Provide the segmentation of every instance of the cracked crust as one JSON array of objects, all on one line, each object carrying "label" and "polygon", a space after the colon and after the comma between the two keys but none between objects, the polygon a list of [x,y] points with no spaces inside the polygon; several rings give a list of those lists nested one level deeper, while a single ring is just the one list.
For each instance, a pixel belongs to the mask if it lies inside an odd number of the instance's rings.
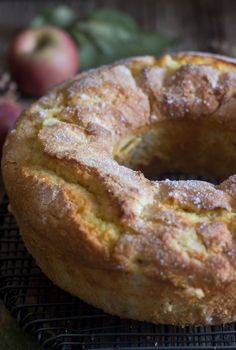
[{"label": "cracked crust", "polygon": [[203,175],[209,175],[224,179],[235,173],[236,164],[235,139],[236,120],[235,116],[236,62],[222,57],[193,53],[184,53],[173,56],[165,56],[158,60],[150,56],[125,60],[84,73],[66,82],[35,103],[24,112],[6,140],[2,163],[3,177],[12,208],[27,247],[45,273],[58,285],[73,294],[113,314],[157,323],[186,324],[210,324],[223,323],[236,320],[236,249],[235,240],[236,174],[216,186],[202,181],[150,181],[138,169],[142,169],[146,175],[155,162],[156,173],[168,170],[198,173],[199,168]]}]

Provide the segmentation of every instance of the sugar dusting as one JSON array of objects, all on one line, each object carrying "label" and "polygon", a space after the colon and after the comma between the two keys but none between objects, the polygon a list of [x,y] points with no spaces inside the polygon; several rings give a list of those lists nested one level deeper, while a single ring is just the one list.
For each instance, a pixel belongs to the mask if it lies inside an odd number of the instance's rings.
[{"label": "sugar dusting", "polygon": [[[166,117],[175,118],[185,117],[187,116],[193,118],[207,116],[216,110],[224,101],[232,96],[235,91],[228,86],[236,86],[236,76],[232,73],[225,74],[210,66],[194,64],[186,64],[170,74],[162,75],[160,73],[161,69],[158,67],[151,68],[150,73],[144,75],[144,81],[143,85],[147,91],[151,91],[155,98],[152,102],[154,110],[155,109]],[[158,84],[156,81],[158,76],[159,77]]]},{"label": "sugar dusting", "polygon": [[161,182],[164,186],[168,198],[176,200],[185,205],[191,204],[197,209],[212,209],[221,208],[230,211],[231,207],[229,199],[225,193],[222,190],[218,189],[213,185],[209,183],[202,181],[195,180],[179,181],[171,181],[167,179],[167,180]]},{"label": "sugar dusting", "polygon": [[[77,119],[73,120],[85,131],[73,130],[68,126],[60,126],[61,130],[56,130],[56,125],[52,125],[42,130],[41,139],[47,152],[58,157],[76,161],[80,167],[86,169],[92,176],[97,177],[98,181],[115,200],[119,200],[120,205],[126,210],[132,208],[134,215],[140,215],[143,208],[153,202],[153,192],[163,191],[168,199],[187,207],[195,208],[196,210],[221,208],[230,211],[231,207],[228,198],[224,192],[207,183],[193,180],[176,182],[167,180],[161,183],[160,188],[146,179],[140,174],[119,165],[112,159],[110,153],[99,147],[109,142],[107,134],[98,131],[93,138],[90,138],[90,131],[97,127],[110,132],[113,138],[131,127],[140,128],[145,108],[136,111],[139,102],[141,107],[144,103],[143,96],[133,77],[129,68],[123,65],[116,65],[95,70],[72,82],[67,88],[68,104],[65,108],[72,108]],[[195,116],[208,114],[219,105],[219,92],[224,93],[219,82],[220,72],[212,67],[201,65],[186,65],[167,76],[164,69],[155,67],[149,69],[157,69],[158,82],[152,82],[152,91],[160,105],[164,104],[164,112],[174,118],[187,115]],[[176,218],[166,215],[165,221],[166,225],[172,225]],[[152,76],[146,72],[147,80]]]}]

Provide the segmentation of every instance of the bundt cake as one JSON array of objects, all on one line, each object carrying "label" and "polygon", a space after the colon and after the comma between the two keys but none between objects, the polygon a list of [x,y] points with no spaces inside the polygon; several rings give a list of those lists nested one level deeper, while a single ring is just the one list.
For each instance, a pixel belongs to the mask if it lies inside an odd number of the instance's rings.
[{"label": "bundt cake", "polygon": [[[187,325],[219,324],[236,320],[236,174],[236,86],[236,61],[224,57],[190,52],[164,56],[159,59],[149,56],[128,59],[83,73],[60,85],[24,111],[5,142],[2,163],[3,178],[12,209],[27,248],[43,271],[57,286],[106,311],[121,317],[166,324]],[[215,178],[222,183],[217,185],[197,180],[175,181],[166,180],[158,181],[151,180],[161,173],[179,172]]]}]

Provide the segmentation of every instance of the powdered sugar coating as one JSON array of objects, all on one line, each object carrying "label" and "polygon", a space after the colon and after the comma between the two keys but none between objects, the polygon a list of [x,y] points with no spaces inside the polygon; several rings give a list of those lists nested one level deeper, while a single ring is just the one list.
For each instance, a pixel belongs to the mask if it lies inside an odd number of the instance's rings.
[{"label": "powdered sugar coating", "polygon": [[162,183],[161,181],[163,193],[164,192],[163,196],[167,196],[169,199],[176,200],[183,205],[190,207],[192,206],[195,210],[202,209],[210,210],[219,208],[231,211],[230,199],[225,192],[215,188],[215,186],[206,182],[202,181],[193,180],[179,181],[174,181],[166,180]]},{"label": "powdered sugar coating", "polygon": [[170,74],[165,74],[165,69],[156,66],[148,68],[144,71],[143,77],[140,78],[140,86],[149,94],[153,95],[152,108],[156,114],[160,115],[164,118],[182,118],[186,117],[195,118],[203,117],[213,113],[234,95],[236,91],[236,76],[234,72],[226,73],[222,73],[217,69],[207,65],[187,64]]}]

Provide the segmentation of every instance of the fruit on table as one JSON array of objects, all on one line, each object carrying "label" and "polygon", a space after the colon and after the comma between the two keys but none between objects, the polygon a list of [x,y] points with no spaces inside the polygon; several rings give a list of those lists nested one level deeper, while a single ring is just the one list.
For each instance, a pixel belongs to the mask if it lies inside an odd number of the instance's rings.
[{"label": "fruit on table", "polygon": [[0,152],[1,154],[1,149],[8,131],[9,131],[14,124],[16,120],[20,114],[22,110],[21,106],[14,101],[10,99],[6,98],[0,98]]},{"label": "fruit on table", "polygon": [[28,29],[22,32],[18,35],[10,46],[9,51],[9,62],[11,71],[17,82],[21,91],[32,96],[40,96],[44,94],[55,85],[72,76],[79,70],[79,56],[77,47],[72,38],[64,30],[49,26],[45,26],[41,27]]}]

